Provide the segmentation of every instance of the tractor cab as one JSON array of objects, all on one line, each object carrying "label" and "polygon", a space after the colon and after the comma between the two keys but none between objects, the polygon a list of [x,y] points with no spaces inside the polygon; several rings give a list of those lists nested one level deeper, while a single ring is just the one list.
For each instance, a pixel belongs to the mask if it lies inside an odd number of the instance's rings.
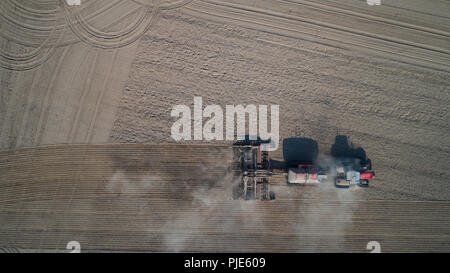
[{"label": "tractor cab", "polygon": [[339,165],[336,167],[336,171],[335,184],[338,187],[349,187],[352,185],[358,185],[360,182],[360,173],[356,171],[354,171],[345,166]]},{"label": "tractor cab", "polygon": [[356,171],[351,168],[346,166],[338,165],[337,167],[336,165],[336,170],[335,185],[338,187],[349,187],[353,185],[366,186],[366,188],[369,184],[369,181],[375,177],[375,173],[373,172],[362,172]]}]

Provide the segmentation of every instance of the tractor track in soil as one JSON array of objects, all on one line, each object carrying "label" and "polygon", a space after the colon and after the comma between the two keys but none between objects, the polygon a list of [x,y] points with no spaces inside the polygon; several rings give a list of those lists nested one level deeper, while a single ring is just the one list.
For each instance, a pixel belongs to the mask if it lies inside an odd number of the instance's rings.
[{"label": "tractor track in soil", "polygon": [[[88,20],[93,20],[99,18],[110,10],[124,3],[122,1],[108,2],[104,7],[95,11],[84,18],[77,9],[69,8],[63,3],[55,3],[59,7],[52,10],[31,9],[18,2],[11,0],[2,3],[0,12],[3,22],[15,28],[19,27],[23,37],[21,40],[6,32],[2,32],[2,36],[23,46],[35,48],[22,55],[16,55],[6,52],[0,51],[0,55],[4,58],[0,64],[3,68],[21,71],[25,70],[29,70],[41,65],[51,57],[57,47],[70,45],[82,41],[97,47],[104,48],[116,48],[126,46],[134,42],[147,32],[156,21],[159,15],[159,9],[158,5],[154,7],[148,7],[142,12],[141,4],[136,5],[136,1],[128,1],[122,9],[131,11],[107,24],[103,27],[97,29],[89,25]],[[138,18],[131,26],[120,31],[112,32],[104,31],[129,18],[134,17],[136,12],[142,13]],[[161,9],[168,10],[181,7],[191,2],[193,0],[187,1],[179,1],[172,3],[165,3]],[[66,25],[73,31],[77,38],[69,40],[64,40]],[[83,5],[82,10],[89,10],[90,6],[96,3],[90,0],[87,5]],[[53,26],[42,26],[42,22],[53,22]],[[38,23],[23,23],[30,20],[40,22]],[[48,19],[48,15],[54,15],[54,20]],[[32,42],[37,39],[44,41],[36,42]],[[56,32],[57,38],[52,39]],[[32,39],[28,42],[25,42],[26,39]],[[65,22],[59,22],[65,18]],[[64,17],[59,16],[64,13]]]},{"label": "tractor track in soil", "polygon": [[[289,15],[262,9],[220,1],[210,0],[200,0],[194,2],[183,10],[192,14],[197,13],[197,16],[208,16],[214,20],[224,21],[257,30],[264,31],[280,35],[293,35],[298,38],[306,36],[317,42],[324,41],[323,43],[332,47],[345,47],[349,50],[356,51],[363,49],[370,52],[398,61],[448,72],[448,63],[450,60],[450,51],[446,49],[387,36],[374,34],[364,31],[353,29],[302,17]],[[320,35],[315,34],[307,29],[318,28],[322,31]],[[406,53],[399,52],[398,48],[402,48]],[[375,45],[367,42],[373,40]],[[256,28],[251,26],[256,24]]]}]

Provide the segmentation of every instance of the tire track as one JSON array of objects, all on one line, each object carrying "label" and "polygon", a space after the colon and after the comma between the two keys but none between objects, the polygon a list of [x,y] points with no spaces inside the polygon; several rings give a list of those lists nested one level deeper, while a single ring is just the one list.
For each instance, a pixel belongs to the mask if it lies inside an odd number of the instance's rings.
[{"label": "tire track", "polygon": [[[57,25],[57,19],[55,19],[55,24],[52,28],[50,35],[47,35],[44,41],[38,45],[38,47],[24,55],[16,55],[10,54],[6,52],[0,51],[0,56],[6,60],[0,60],[0,66],[7,69],[20,71],[32,69],[40,65],[49,59],[54,52],[57,46],[62,46],[62,39],[64,35],[65,24],[61,25],[62,26]],[[111,3],[104,8],[102,12],[106,11],[116,6],[120,1],[115,2]],[[107,26],[108,27],[112,26],[120,22],[124,18],[118,18],[117,20]],[[102,14],[98,12],[93,14],[89,18],[94,18]],[[53,38],[58,31],[61,26],[60,34],[59,32],[57,39]],[[10,19],[13,24],[17,24],[17,20]],[[78,42],[78,40],[75,40],[68,43],[71,44]],[[133,11],[125,15],[130,16],[135,12]],[[3,7],[3,13],[8,14]],[[38,30],[42,31],[47,30],[39,28]],[[60,12],[63,7],[60,6]]]},{"label": "tire track", "polygon": [[317,26],[335,30],[341,31],[345,33],[349,33],[359,35],[364,37],[373,38],[377,40],[381,40],[403,45],[424,49],[445,54],[450,56],[450,51],[443,49],[431,46],[424,44],[417,43],[382,35],[378,35],[362,31],[356,30],[341,26],[327,23],[319,21],[296,16],[292,16],[280,13],[241,5],[233,4],[221,1],[209,0],[198,0],[201,2],[207,3],[220,6],[229,7],[235,9],[272,16],[285,19],[298,21]]},{"label": "tire track", "polygon": [[57,8],[53,9],[54,10],[49,10],[35,9],[28,6],[25,6],[16,0],[9,0],[10,3],[13,3],[14,6],[22,10],[32,14],[43,15],[47,15],[52,13],[58,10]]},{"label": "tire track", "polygon": [[113,50],[113,55],[111,65],[107,75],[106,75],[100,91],[96,100],[94,112],[92,119],[90,121],[85,141],[89,143],[92,142],[93,136],[93,132],[92,134],[93,129],[95,126],[100,105],[103,100],[104,94],[107,87],[110,81],[112,73],[117,57],[118,53],[118,49]]},{"label": "tire track", "polygon": [[61,56],[60,56],[57,64],[55,67],[53,75],[51,79],[48,87],[46,90],[43,100],[40,105],[40,109],[39,120],[36,133],[34,139],[33,144],[36,145],[42,144],[41,143],[43,135],[42,131],[46,127],[46,123],[48,118],[49,104],[51,104],[52,95],[54,87],[54,84],[58,75],[59,75],[60,69],[68,52],[71,47],[66,47],[63,51]]},{"label": "tire track", "polygon": [[[164,0],[160,0],[161,3],[160,6],[161,9],[164,10],[176,9],[184,6],[192,2],[194,0],[174,0],[170,1]],[[133,2],[139,5],[146,7],[151,7],[156,6],[153,4],[148,4],[144,3],[140,0],[130,0]]]},{"label": "tire track", "polygon": [[[65,26],[67,23],[79,40],[100,48],[115,48],[122,47],[134,42],[147,32],[157,19],[159,8],[157,4],[154,8],[148,8],[136,22],[130,27],[124,30],[116,32],[106,32],[103,30],[121,22],[122,18],[111,23],[106,27],[99,30],[94,28],[87,23],[87,20],[98,17],[105,12],[117,6],[122,1],[109,2],[106,6],[85,18],[80,15],[78,10],[75,7],[72,14],[67,6],[63,3],[59,3],[57,8],[50,10],[33,9],[11,0],[3,3],[0,7],[2,11],[2,18],[8,21],[14,26],[18,25],[26,30],[42,32],[50,31],[50,34],[45,36],[44,41],[38,44],[36,48],[23,55],[16,55],[6,52],[0,51],[0,56],[6,60],[0,60],[0,66],[6,69],[22,71],[32,69],[40,65],[49,59],[57,46],[63,46],[62,41]],[[56,15],[61,13],[61,8],[66,16],[66,23],[62,25],[58,25],[58,18],[54,19],[55,24],[51,27],[41,27],[40,24],[27,24],[22,22],[31,19],[30,14],[36,17],[43,17],[52,14]],[[163,4],[162,9],[172,9],[181,7],[191,2],[191,0]],[[34,46],[36,45],[20,41],[16,41],[20,44],[27,46]],[[142,9],[137,8],[131,12],[125,17],[131,16],[136,12]],[[74,40],[63,43],[67,45],[78,42],[78,40]],[[87,5],[83,5],[83,9],[87,9],[92,5],[92,2]],[[55,42],[53,37],[58,32],[58,37]],[[74,14],[76,23],[71,18]],[[14,37],[6,37],[9,39],[16,40]],[[27,12],[28,14],[20,14],[20,12]],[[22,20],[15,19],[13,17],[22,18]],[[10,9],[4,8],[9,5]],[[4,32],[3,36],[8,35]],[[81,29],[77,28],[81,25]],[[13,12],[8,11],[12,9]]]},{"label": "tire track", "polygon": [[[19,112],[22,100],[30,95],[30,90],[26,90],[25,92],[20,92],[26,85],[26,77],[27,75],[22,73],[22,74],[17,75],[16,83],[13,89],[11,89],[11,96],[5,102],[5,111],[0,128],[0,138],[3,142],[1,146],[12,148],[16,146],[17,142],[17,132],[15,127],[15,123],[11,121],[23,118],[21,115],[22,111]],[[34,79],[36,73],[33,73],[32,82]]]},{"label": "tire track", "polygon": [[[17,74],[14,74],[10,71],[6,70],[7,71],[0,71],[0,83],[2,87],[2,92],[0,92],[0,116],[1,114],[0,123],[0,128],[4,126],[3,125],[5,121],[6,114],[8,107],[8,102],[10,98],[11,91],[14,86],[15,79],[17,76]],[[9,46],[6,42],[5,47],[9,48]],[[1,43],[0,46],[2,46]]]},{"label": "tire track", "polygon": [[[10,19],[14,26],[23,24],[22,21],[26,21],[32,19],[39,21],[39,23],[45,22],[46,20],[53,21],[48,19],[49,14],[56,14],[61,12],[61,7],[62,3],[58,0],[60,2],[54,10],[37,9],[32,11],[27,11],[36,18],[30,17],[25,17],[26,15],[20,13],[19,9],[26,10],[27,6],[22,5],[12,0],[6,0],[5,3],[13,3],[10,9],[5,9],[1,16],[7,16],[7,14],[11,14],[19,16],[18,20]],[[121,2],[120,0],[110,1],[101,9],[89,14],[86,18],[88,20],[92,20],[98,17],[103,13],[113,8],[118,6]],[[28,24],[24,27],[40,31],[47,31],[52,30],[49,28],[45,28],[41,26],[37,26],[34,24]],[[89,1],[83,4],[81,8],[84,12],[84,10],[88,10],[95,5],[95,1]],[[66,23],[62,20],[60,23],[56,22],[56,28],[61,28],[65,27]],[[64,19],[62,17],[60,19]]]},{"label": "tire track", "polygon": [[154,24],[157,19],[159,10],[159,6],[155,6],[154,8],[147,8],[145,11],[143,16],[131,27],[125,31],[109,33],[98,30],[88,25],[75,9],[73,13],[65,6],[64,6],[65,16],[68,24],[71,29],[77,36],[81,40],[95,47],[104,48],[116,48],[125,46],[134,42],[147,32],[150,27]]},{"label": "tire track", "polygon": [[450,17],[446,16],[442,16],[425,12],[420,11],[412,9],[410,9],[402,7],[391,5],[387,4],[382,4],[384,5],[388,7],[389,7],[400,10],[406,10],[406,11],[420,14],[434,16],[447,19],[450,19]]},{"label": "tire track", "polygon": [[[444,71],[450,71],[446,62],[441,62],[442,58],[449,58],[449,54],[446,50],[420,45],[413,43],[398,41],[376,35],[361,33],[336,26],[327,24],[323,24],[296,16],[292,16],[255,8],[220,2],[219,1],[201,0],[200,2],[196,2],[191,6],[186,8],[186,10],[211,15],[217,18],[226,18],[235,22],[241,21],[246,23],[243,27],[250,28],[253,23],[268,28],[273,28],[294,33],[306,34],[316,38],[311,39],[320,43],[317,39],[317,34],[299,31],[298,23],[304,23],[322,28],[354,35],[353,39],[342,40],[342,35],[336,36],[340,39],[332,38],[334,34],[330,31],[331,36],[323,37],[323,35],[319,38],[327,40],[328,46],[337,47],[344,45],[348,45],[353,50],[361,48],[367,49],[371,51],[383,53],[383,57],[396,61]],[[389,43],[399,42],[397,44],[405,46],[405,49],[411,48],[413,49],[426,50],[421,53],[415,50],[414,55],[399,52],[399,48]],[[365,37],[388,43],[384,45],[373,46],[367,44],[367,39],[364,39],[359,42],[354,39],[358,37]],[[254,29],[283,36],[287,35],[279,31],[270,31],[259,28]],[[390,58],[388,55],[405,57],[409,59],[399,58]],[[268,23],[263,23],[263,18],[268,16]],[[238,17],[229,15],[229,13],[240,16]],[[435,54],[446,54],[443,56],[438,56]],[[272,16],[279,19],[270,19]],[[426,58],[420,57],[421,54],[425,56]],[[284,25],[291,25],[288,28]],[[244,18],[243,12],[246,13]],[[253,16],[253,20],[249,20]]]},{"label": "tire track", "polygon": [[[18,26],[18,27],[28,31],[49,32],[56,28],[61,28],[62,25],[58,25],[58,16],[61,12],[61,8],[57,8],[50,13],[46,13],[44,9],[43,12],[37,13],[33,16],[27,16],[26,14],[20,13],[16,6],[12,5],[10,1],[6,0],[7,1],[2,1],[1,7],[1,17],[11,24],[13,26]],[[31,21],[37,21],[41,24],[37,25],[32,23],[28,23]],[[49,27],[47,24],[53,22]],[[55,5],[58,7],[60,6],[57,4]]]},{"label": "tire track", "polygon": [[[12,41],[18,44],[28,47],[39,47],[42,43],[25,42],[23,36],[21,40],[17,38],[17,34],[14,32],[15,36],[8,36],[6,32],[2,32],[1,35],[7,39]],[[34,13],[37,17],[35,21],[41,22],[47,18],[41,18],[47,16],[47,10],[35,10]],[[2,15],[5,15],[9,13],[16,14],[20,17],[21,15],[15,12],[18,8],[24,9],[26,6],[13,6],[13,9],[6,10],[2,12]],[[13,30],[16,25],[20,25],[22,20],[23,21],[27,20],[27,18],[20,18],[16,19],[11,19]],[[55,21],[55,28],[60,29],[65,28],[66,23],[58,24],[58,21],[52,20]],[[49,30],[40,28],[34,25],[40,25],[38,24],[31,25],[40,32],[46,32],[43,30]],[[92,1],[88,4],[83,5],[83,8],[88,8],[92,6]],[[119,2],[114,2],[106,7],[111,8]],[[61,9],[56,9],[52,11],[48,11],[48,13],[57,13],[55,12]],[[95,16],[89,15],[88,19],[94,19]],[[44,39],[48,39],[48,35],[44,35]],[[98,13],[94,13],[94,15],[98,16]],[[9,2],[14,2],[11,0],[9,0]],[[33,34],[37,35],[36,33]],[[63,17],[60,18],[63,19]]]},{"label": "tire track", "polygon": [[361,18],[373,21],[401,27],[408,29],[429,33],[446,37],[450,37],[450,32],[432,28],[422,26],[389,19],[378,16],[375,16],[363,13],[331,6],[313,2],[305,0],[279,0],[279,2],[291,3],[292,4],[304,6],[319,9],[317,10],[330,11],[339,14],[349,15],[354,17]]},{"label": "tire track", "polygon": [[[28,70],[40,65],[47,60],[53,53],[56,45],[60,42],[62,38],[64,33],[64,28],[58,34],[57,32],[56,22],[53,27],[49,36],[35,49],[31,51],[26,54],[18,55],[7,53],[0,49],[0,66],[7,69],[18,70]],[[3,4],[0,8],[4,11]],[[55,37],[52,36],[56,36],[56,41],[52,41]],[[4,4],[4,2],[1,3]]]},{"label": "tire track", "polygon": [[38,84],[40,77],[41,73],[41,69],[39,68],[33,72],[33,77],[32,81],[27,98],[27,101],[25,105],[27,106],[23,114],[22,122],[21,123],[17,138],[16,147],[24,146],[23,145],[23,138],[25,137],[26,131],[26,127],[27,121],[31,120],[30,117],[30,113],[32,106],[32,102],[33,90],[36,90],[36,85]]},{"label": "tire track", "polygon": [[[209,11],[202,11],[199,9],[194,9],[186,8],[186,11],[192,11],[190,12],[184,12],[189,15],[204,19],[206,15],[216,18],[232,19],[236,23],[237,21],[244,22],[240,26],[250,29],[279,36],[297,39],[314,43],[337,49],[350,50],[360,50],[361,48],[365,49],[365,53],[367,56],[368,51],[373,52],[385,53],[389,55],[381,55],[383,58],[397,62],[435,70],[446,72],[450,71],[447,64],[422,58],[415,55],[401,53],[397,48],[391,47],[393,50],[387,50],[380,47],[370,46],[364,44],[340,40],[327,37],[314,37],[318,35],[298,30],[294,28],[289,28],[262,23],[255,20],[240,19],[240,18],[222,15],[214,14]],[[314,38],[307,39],[302,34],[310,35]],[[257,23],[258,27],[251,27]],[[296,34],[287,34],[286,31]],[[326,39],[326,42],[325,42],[318,39]],[[396,56],[404,57],[403,58],[395,57]],[[274,28],[278,30],[270,30]],[[428,64],[423,62],[429,62]]]},{"label": "tire track", "polygon": [[[31,100],[29,97],[26,106],[27,104],[27,107],[24,113],[24,119],[22,121],[22,125],[19,127],[21,128],[19,132],[17,144],[17,146],[23,146],[24,144],[25,143],[21,140],[26,136],[27,121],[28,121],[32,120],[31,115],[31,109],[33,105]],[[77,65],[73,65],[77,67],[72,74],[71,80],[66,81],[70,83],[70,87],[74,86],[75,78],[75,77],[80,70],[82,65],[85,63],[87,53],[89,52],[89,48],[86,48],[81,55],[81,56],[82,57],[77,60],[79,61]],[[34,80],[33,81],[33,82],[30,88],[31,91],[35,90],[37,85],[40,78],[41,70],[42,69],[38,69],[36,72],[38,73],[38,76],[34,77],[39,80]]]},{"label": "tire track", "polygon": [[84,83],[82,94],[79,101],[77,111],[75,117],[75,118],[71,124],[72,124],[71,130],[69,132],[68,137],[69,135],[68,143],[72,143],[74,142],[77,135],[80,117],[82,110],[83,106],[85,106],[85,99],[88,93],[91,89],[91,85],[93,76],[98,60],[100,52],[97,50],[95,50],[95,54],[91,64],[90,67],[87,78]]}]

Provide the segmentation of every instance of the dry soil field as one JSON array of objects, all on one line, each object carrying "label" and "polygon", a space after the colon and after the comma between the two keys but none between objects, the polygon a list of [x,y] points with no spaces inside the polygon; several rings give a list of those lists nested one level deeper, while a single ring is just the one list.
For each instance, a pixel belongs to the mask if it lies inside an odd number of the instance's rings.
[{"label": "dry soil field", "polygon": [[[450,2],[442,0],[382,0],[381,6],[369,6],[366,1],[350,0],[192,0],[81,0],[81,6],[68,6],[63,0],[1,0],[0,8],[0,249],[7,251],[64,251],[68,241],[79,241],[84,251],[346,251],[365,252],[367,241],[379,241],[383,251],[450,251],[450,136]],[[195,95],[203,97],[203,104],[280,105],[280,148],[272,154],[274,160],[283,160],[283,140],[294,136],[316,140],[321,154],[328,155],[337,135],[345,135],[354,146],[364,148],[378,176],[368,189],[338,190],[330,183],[309,187],[289,187],[283,183],[276,186],[277,199],[272,202],[246,202],[231,200],[230,186],[233,180],[231,143],[196,141],[177,143],[171,138],[172,106],[180,104],[191,106]]]}]

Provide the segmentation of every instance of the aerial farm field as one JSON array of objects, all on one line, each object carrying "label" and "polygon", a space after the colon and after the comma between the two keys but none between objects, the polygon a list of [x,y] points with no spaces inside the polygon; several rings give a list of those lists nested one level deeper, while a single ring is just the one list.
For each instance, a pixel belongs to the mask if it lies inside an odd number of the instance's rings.
[{"label": "aerial farm field", "polygon": [[[79,241],[83,252],[185,252],[367,252],[367,242],[378,241],[383,252],[450,252],[450,2],[442,0],[382,0],[380,5],[368,5],[365,0],[168,0],[82,0],[77,7],[60,0],[1,0],[0,5],[0,252],[68,252],[66,246],[69,241]],[[233,199],[233,186],[241,179],[236,148],[230,140],[174,140],[170,131],[176,119],[171,115],[174,105],[185,105],[193,109],[194,97],[202,97],[203,105],[269,105],[279,105],[279,148],[269,153],[272,165],[284,170],[288,155],[302,153],[300,142],[307,139],[318,147],[318,164],[330,161],[337,146],[347,151],[363,151],[377,175],[368,187],[337,188],[330,178],[317,185],[289,185],[283,175],[272,178],[271,189],[277,197],[273,201]]]}]

